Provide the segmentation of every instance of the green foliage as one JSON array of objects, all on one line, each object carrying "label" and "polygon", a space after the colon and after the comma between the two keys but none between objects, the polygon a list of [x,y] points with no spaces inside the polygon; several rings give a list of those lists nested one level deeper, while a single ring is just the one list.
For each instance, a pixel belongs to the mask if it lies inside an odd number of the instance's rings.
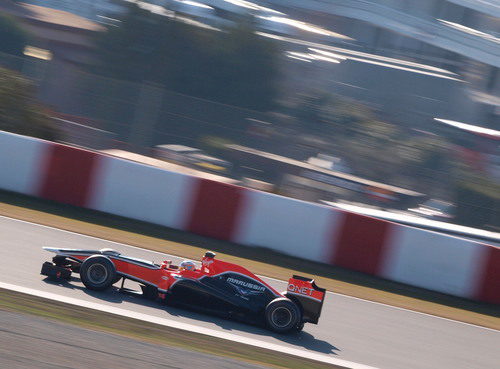
[{"label": "green foliage", "polygon": [[412,178],[412,187],[414,190],[429,194],[435,197],[441,197],[450,198],[449,189],[455,186],[457,162],[453,154],[449,142],[437,136],[420,136],[405,138],[400,141],[398,153],[402,161],[402,165],[401,172]]},{"label": "green foliage", "polygon": [[276,60],[278,54],[272,43],[254,34],[253,29],[247,25],[221,32],[197,28],[165,17],[147,12],[132,4],[128,12],[117,27],[109,27],[107,32],[100,34],[96,40],[100,62],[94,71],[108,77],[138,82],[146,81],[160,84],[171,90],[186,94],[253,109],[268,110],[273,106],[277,91],[278,68]]},{"label": "green foliage", "polygon": [[469,226],[475,227],[486,228],[496,231],[500,231],[500,184],[488,180],[477,175],[474,175],[470,172],[462,172],[462,180],[457,183],[455,194],[455,201],[457,206],[456,217],[456,222]]},{"label": "green foliage", "polygon": [[296,116],[300,132],[320,137],[330,143],[329,147],[321,148],[326,152],[345,159],[358,175],[382,182],[410,188],[427,194],[439,192],[443,186],[448,186],[453,179],[449,174],[453,167],[448,143],[431,136],[411,136],[399,126],[379,119],[371,108],[354,100],[335,95],[323,93],[301,96],[292,107],[289,115]]},{"label": "green foliage", "polygon": [[0,130],[36,137],[49,140],[57,140],[60,135],[51,120],[42,107],[35,102],[33,98],[34,94],[34,88],[30,81],[14,72],[0,67]]},{"label": "green foliage", "polygon": [[203,136],[200,140],[201,145],[206,151],[215,155],[221,155],[225,154],[227,150],[226,146],[233,143],[233,142],[224,138],[216,136]]},{"label": "green foliage", "polygon": [[27,32],[12,18],[4,14],[0,14],[0,52],[15,55],[21,56],[25,47],[28,42],[29,36]]},{"label": "green foliage", "polygon": [[290,115],[296,116],[301,131],[311,135],[315,135],[330,142],[330,147],[327,151],[346,160],[349,164],[359,174],[376,180],[387,179],[399,159],[391,152],[387,152],[387,147],[396,147],[400,132],[394,125],[378,120],[375,115],[368,107],[353,100],[331,94],[303,95],[292,108]]},{"label": "green foliage", "polygon": [[300,98],[292,109],[292,115],[296,116],[303,130],[307,131],[312,134],[328,135],[334,137],[340,137],[344,138],[355,135],[364,134],[366,129],[376,126],[381,130],[386,129],[392,130],[392,127],[382,122],[378,122],[374,125],[370,123],[376,121],[376,117],[368,107],[353,100],[333,94],[322,93],[322,94],[305,95]]}]

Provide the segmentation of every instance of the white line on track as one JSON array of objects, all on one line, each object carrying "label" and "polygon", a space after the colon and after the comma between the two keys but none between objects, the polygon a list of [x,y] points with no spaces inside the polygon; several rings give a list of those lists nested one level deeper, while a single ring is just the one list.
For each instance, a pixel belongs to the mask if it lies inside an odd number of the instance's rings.
[{"label": "white line on track", "polygon": [[[394,306],[379,302],[364,299],[335,292],[327,291],[327,294],[343,296],[347,298],[383,306],[390,308],[420,315],[426,316],[473,327],[490,331],[499,332],[498,330],[477,325],[460,321],[442,317],[435,315],[416,311]],[[0,218],[2,218],[23,223],[34,225],[39,227],[46,228],[80,236],[106,242],[112,243],[120,246],[124,246],[143,251],[147,251],[164,256],[170,256],[180,258],[182,257],[139,247],[114,241],[104,239],[93,236],[49,226],[27,221],[0,215]],[[278,282],[285,283],[288,283],[285,281],[270,277],[259,275],[257,276],[265,278]]]},{"label": "white line on track", "polygon": [[329,364],[337,365],[345,368],[354,369],[377,369],[374,367],[348,361],[309,351],[288,347],[230,333],[215,330],[169,319],[156,317],[149,315],[115,307],[87,301],[29,288],[6,283],[0,282],[0,288],[6,289],[69,304],[113,314],[173,328],[214,337],[283,353]]}]

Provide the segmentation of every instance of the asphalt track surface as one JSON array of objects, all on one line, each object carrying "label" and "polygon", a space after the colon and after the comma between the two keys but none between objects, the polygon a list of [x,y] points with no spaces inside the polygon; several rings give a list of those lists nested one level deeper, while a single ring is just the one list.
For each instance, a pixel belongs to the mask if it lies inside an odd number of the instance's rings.
[{"label": "asphalt track surface", "polygon": [[264,367],[245,363],[235,360],[181,349],[152,344],[116,335],[99,332],[56,322],[33,316],[0,311],[0,367],[14,369],[28,368],[47,369],[56,369],[69,368],[73,369],[94,368],[109,368],[132,369],[142,368],[161,369],[194,368],[215,369],[258,369]]},{"label": "asphalt track surface", "polygon": [[[183,322],[293,348],[307,350],[358,363],[386,369],[437,368],[497,368],[500,361],[500,331],[489,329],[332,293],[328,293],[318,325],[306,324],[303,332],[291,335],[276,335],[264,329],[185,310],[168,307],[135,297],[122,294],[115,290],[100,293],[86,290],[76,277],[73,282],[57,284],[47,281],[39,274],[42,263],[54,255],[43,250],[42,246],[94,249],[111,247],[127,255],[157,261],[167,258],[159,253],[4,217],[0,217],[0,281],[88,301],[104,304],[163,318],[173,319]],[[269,279],[265,280],[279,291],[286,288],[286,282]],[[134,287],[133,282],[127,282],[126,287]]]}]

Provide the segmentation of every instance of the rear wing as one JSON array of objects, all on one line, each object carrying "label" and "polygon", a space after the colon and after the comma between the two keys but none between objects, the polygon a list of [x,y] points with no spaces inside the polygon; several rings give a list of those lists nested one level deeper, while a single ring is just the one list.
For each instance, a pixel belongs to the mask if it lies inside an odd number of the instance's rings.
[{"label": "rear wing", "polygon": [[286,296],[301,305],[303,314],[303,320],[310,323],[317,324],[320,316],[324,300],[326,293],[326,289],[318,287],[315,283],[313,279],[295,275],[289,279]]}]

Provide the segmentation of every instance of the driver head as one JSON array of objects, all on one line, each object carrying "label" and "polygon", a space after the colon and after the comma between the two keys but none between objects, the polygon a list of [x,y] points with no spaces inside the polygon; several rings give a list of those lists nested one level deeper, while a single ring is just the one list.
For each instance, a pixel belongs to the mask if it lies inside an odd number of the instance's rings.
[{"label": "driver head", "polygon": [[189,260],[184,260],[179,264],[179,268],[182,270],[187,270],[194,271],[196,267],[194,262]]}]

